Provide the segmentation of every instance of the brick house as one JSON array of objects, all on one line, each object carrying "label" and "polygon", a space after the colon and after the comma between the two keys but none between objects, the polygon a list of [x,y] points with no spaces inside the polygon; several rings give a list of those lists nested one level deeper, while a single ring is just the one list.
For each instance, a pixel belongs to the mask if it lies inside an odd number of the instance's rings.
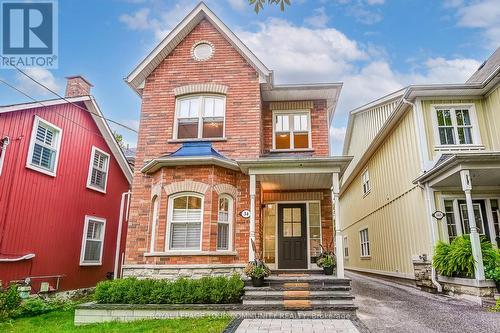
[{"label": "brick house", "polygon": [[[331,156],[329,150],[329,129],[342,83],[277,85],[273,81],[273,74],[204,3],[200,3],[124,80],[142,99],[140,122],[123,276],[167,278],[182,275],[226,274],[240,269],[250,260],[260,256],[272,269],[313,269],[321,245],[333,244],[334,235],[334,214],[338,218],[338,180],[351,158]],[[342,259],[336,276],[343,277]],[[342,249],[340,236],[335,242],[338,249]]]}]

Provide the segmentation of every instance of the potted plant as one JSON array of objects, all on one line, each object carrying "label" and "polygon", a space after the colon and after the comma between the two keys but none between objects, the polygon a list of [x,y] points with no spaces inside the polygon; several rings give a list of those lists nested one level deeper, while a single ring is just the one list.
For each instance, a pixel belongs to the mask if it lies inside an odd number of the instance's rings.
[{"label": "potted plant", "polygon": [[321,252],[316,262],[317,266],[323,269],[325,275],[333,275],[333,272],[336,265],[336,258],[332,247],[333,243],[334,242],[330,242],[325,248],[321,245]]},{"label": "potted plant", "polygon": [[248,263],[244,269],[244,274],[251,278],[252,284],[255,287],[262,287],[264,283],[264,278],[268,276],[269,276],[270,272],[269,268],[267,267],[263,261],[257,259],[253,261]]}]

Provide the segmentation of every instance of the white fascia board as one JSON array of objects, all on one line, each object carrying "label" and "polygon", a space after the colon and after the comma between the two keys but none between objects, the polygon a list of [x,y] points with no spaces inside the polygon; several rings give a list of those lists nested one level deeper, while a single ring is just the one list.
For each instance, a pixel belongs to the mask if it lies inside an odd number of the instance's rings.
[{"label": "white fascia board", "polygon": [[64,104],[69,102],[73,103],[90,100],[91,96],[81,96],[77,97],[67,98],[65,99],[61,98],[48,100],[44,100],[37,102],[22,103],[18,104],[0,107],[0,113],[4,113],[25,110],[33,108],[45,107]]}]

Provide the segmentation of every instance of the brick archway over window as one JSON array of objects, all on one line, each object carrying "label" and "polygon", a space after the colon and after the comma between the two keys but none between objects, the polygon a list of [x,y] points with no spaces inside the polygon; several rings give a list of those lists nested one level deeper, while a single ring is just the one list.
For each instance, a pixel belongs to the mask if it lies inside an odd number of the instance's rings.
[{"label": "brick archway over window", "polygon": [[190,180],[186,180],[186,181],[177,182],[164,186],[164,189],[167,195],[170,195],[181,192],[194,192],[202,194],[205,194],[207,190],[211,187],[207,184]]},{"label": "brick archway over window", "polygon": [[208,93],[223,94],[223,95],[227,94],[228,87],[224,85],[212,83],[203,83],[201,84],[194,84],[177,87],[173,89],[174,95],[177,96],[191,94],[204,93]]},{"label": "brick archway over window", "polygon": [[234,199],[238,198],[237,197],[238,192],[236,188],[232,185],[228,184],[218,184],[213,186],[214,191],[219,195],[224,194],[229,194]]}]

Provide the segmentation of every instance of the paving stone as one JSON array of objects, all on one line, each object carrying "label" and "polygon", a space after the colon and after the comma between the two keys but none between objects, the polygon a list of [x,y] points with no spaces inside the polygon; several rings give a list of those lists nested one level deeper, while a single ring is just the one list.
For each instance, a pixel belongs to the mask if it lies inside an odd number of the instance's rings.
[{"label": "paving stone", "polygon": [[335,320],[313,319],[244,319],[236,331],[236,333],[272,333],[276,332],[301,333],[323,333],[327,332],[332,333],[359,333],[359,332],[351,321],[347,320]]}]

